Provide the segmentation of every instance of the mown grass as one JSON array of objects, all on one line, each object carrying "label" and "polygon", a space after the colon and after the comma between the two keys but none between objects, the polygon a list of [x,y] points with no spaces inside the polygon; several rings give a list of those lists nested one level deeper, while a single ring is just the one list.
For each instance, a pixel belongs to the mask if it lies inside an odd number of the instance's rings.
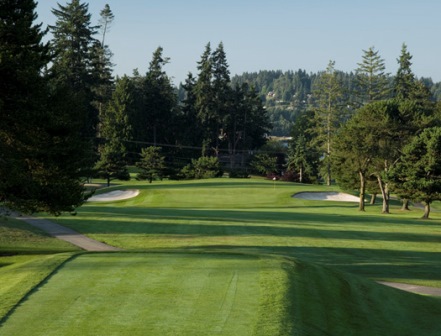
[{"label": "mown grass", "polygon": [[[0,287],[0,335],[164,335],[441,335],[439,323],[441,300],[403,292],[377,284],[367,279],[396,281],[441,287],[441,215],[435,211],[429,221],[420,220],[421,209],[400,212],[398,202],[392,205],[392,215],[380,215],[380,205],[368,206],[365,213],[357,212],[357,204],[351,203],[308,201],[291,198],[296,192],[337,190],[337,187],[312,186],[252,179],[241,180],[215,179],[205,181],[157,182],[152,184],[130,182],[97,191],[101,193],[116,189],[141,189],[140,196],[130,200],[105,203],[88,203],[79,210],[77,216],[68,215],[50,219],[97,239],[125,249],[125,253],[86,254],[64,263],[76,254],[71,246],[62,246],[40,232],[15,222],[3,231],[10,238],[0,239],[0,250],[5,254],[23,254],[0,259],[0,284],[10,283]],[[45,256],[22,253],[50,253]],[[73,251],[65,254],[59,251]]]},{"label": "mown grass", "polygon": [[80,251],[80,249],[63,241],[54,238],[22,221],[12,218],[0,217],[0,321],[20,300],[25,295],[52,273],[53,270],[60,265],[70,257],[74,251]]},{"label": "mown grass", "polygon": [[230,335],[367,335],[439,335],[441,331],[439,320],[441,309],[441,300],[408,293],[386,287],[360,277],[290,258],[228,253],[186,253],[181,251],[165,252],[159,253],[116,253],[84,254],[64,264],[62,268],[23,301],[8,318],[0,330],[2,335],[46,335]]},{"label": "mown grass", "polygon": [[[280,322],[290,314],[286,311],[287,277],[278,260],[262,256],[219,254],[153,253],[122,253],[102,254],[82,255],[67,263],[42,286],[24,301],[7,320],[1,330],[2,335],[153,335],[262,335],[289,334],[288,326]],[[24,324],[33,328],[23,328]],[[277,281],[280,277],[286,281]]]},{"label": "mown grass", "polygon": [[[231,250],[278,254],[324,264],[378,280],[399,281],[441,287],[441,230],[440,213],[432,212],[432,220],[420,220],[421,210],[414,208],[409,212],[399,211],[399,204],[392,206],[392,215],[381,215],[380,205],[367,206],[367,212],[358,212],[356,203],[309,201],[292,198],[293,194],[301,191],[336,190],[336,187],[313,186],[252,179],[242,180],[219,179],[199,181],[167,182],[135,185],[142,193],[132,200],[107,203],[90,203],[81,208],[77,216],[63,216],[56,219],[60,224],[68,226],[101,241],[127,249],[140,250],[148,248],[171,248]],[[122,187],[131,188],[135,186],[129,184]]]}]

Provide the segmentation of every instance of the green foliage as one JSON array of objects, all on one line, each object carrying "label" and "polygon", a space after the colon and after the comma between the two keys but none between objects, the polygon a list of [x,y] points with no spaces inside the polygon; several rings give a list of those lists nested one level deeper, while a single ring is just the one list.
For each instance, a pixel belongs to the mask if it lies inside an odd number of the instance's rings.
[{"label": "green foliage", "polygon": [[[56,18],[55,26],[49,26],[53,36],[51,43],[51,48],[55,56],[50,69],[52,85],[56,87],[63,87],[71,90],[76,94],[80,95],[84,98],[77,101],[76,104],[80,113],[79,118],[83,124],[81,130],[84,137],[91,138],[96,137],[98,120],[99,103],[106,91],[102,91],[103,80],[107,78],[103,72],[107,64],[102,47],[94,36],[97,32],[97,27],[92,26],[88,5],[77,0],[73,0],[64,6],[60,4],[51,11]],[[101,99],[96,95],[102,95]]]},{"label": "green foliage", "polygon": [[415,77],[411,69],[411,62],[412,56],[407,49],[407,45],[403,43],[400,56],[397,60],[399,67],[395,76],[394,81],[393,92],[395,97],[402,100],[408,99],[414,89]]},{"label": "green foliage", "polygon": [[117,81],[116,88],[109,103],[105,107],[100,116],[101,126],[100,133],[104,143],[100,145],[98,150],[100,157],[95,166],[99,176],[106,179],[109,186],[112,179],[129,180],[130,178],[127,168],[127,150],[125,142],[132,138],[132,128],[128,121],[133,109],[132,87],[129,78],[125,76]]},{"label": "green foliage", "polygon": [[269,175],[277,172],[277,157],[269,155],[270,154],[265,153],[262,153],[255,155],[251,163],[251,166],[259,173],[263,175]]},{"label": "green foliage", "polygon": [[334,148],[333,141],[336,134],[340,126],[347,119],[346,110],[347,105],[344,101],[343,88],[342,82],[337,72],[334,67],[336,62],[330,61],[326,70],[319,79],[314,90],[314,94],[316,107],[314,109],[314,128],[310,131],[314,132],[315,138],[315,143],[318,149],[323,154],[323,159],[321,162],[321,174],[326,180],[327,186],[331,185],[332,179],[331,171],[333,152]]},{"label": "green foliage", "polygon": [[96,164],[95,168],[99,177],[105,178],[109,187],[110,185],[110,181],[115,179],[124,180],[130,180],[130,175],[127,168],[126,150],[124,146],[113,141],[109,141],[99,147],[100,158]]},{"label": "green foliage", "polygon": [[0,202],[9,207],[26,212],[46,211],[57,214],[63,211],[72,211],[83,202],[85,197],[81,179],[88,167],[86,159],[89,154],[90,143],[79,137],[80,129],[81,109],[76,106],[82,95],[65,90],[63,86],[50,89],[47,78],[42,75],[50,60],[48,46],[42,43],[43,34],[40,29],[41,25],[32,26],[36,16],[34,12],[36,5],[33,0],[0,2],[0,10],[2,17],[0,24],[0,105],[0,149],[2,158],[0,162]]},{"label": "green foliage", "polygon": [[288,172],[295,174],[295,180],[301,183],[317,181],[318,177],[318,167],[320,159],[320,153],[314,143],[314,137],[311,131],[314,127],[315,123],[313,116],[312,111],[304,111],[297,119],[292,128],[291,133],[292,140],[290,141],[287,159],[287,166]]},{"label": "green foliage", "polygon": [[202,129],[202,155],[206,157],[212,150],[217,157],[220,151],[226,151],[230,156],[230,169],[236,165],[235,158],[238,150],[244,151],[258,148],[265,142],[264,138],[271,126],[266,112],[261,101],[254,88],[247,85],[237,85],[232,88],[225,51],[222,43],[215,49],[212,53],[210,44],[207,45],[198,65],[199,74],[195,84],[189,87],[193,90],[188,96],[192,97],[199,127]]},{"label": "green foliage", "polygon": [[147,180],[151,183],[156,178],[162,178],[164,174],[166,168],[165,161],[165,157],[161,155],[161,147],[152,147],[143,148],[141,152],[141,160],[135,164],[141,171],[138,173],[137,178],[139,180]]},{"label": "green foliage", "polygon": [[375,51],[373,47],[371,47],[367,50],[363,50],[364,54],[362,57],[362,62],[358,63],[358,67],[356,70],[357,87],[355,92],[359,98],[359,102],[361,105],[375,101],[389,98],[390,92],[388,75],[384,73],[385,69],[384,59],[381,58],[378,51]]},{"label": "green foliage", "polygon": [[[152,144],[173,144],[176,140],[177,98],[170,79],[164,70],[165,65],[169,64],[169,58],[163,56],[163,47],[158,47],[154,52],[150,61],[148,70],[145,76],[141,76],[136,72],[134,77],[131,78],[133,90],[134,108],[129,121],[133,131],[133,138],[137,141]],[[137,153],[140,148],[136,148]]]},{"label": "green foliage", "polygon": [[233,169],[228,171],[228,176],[231,178],[249,178],[250,176],[250,175],[247,169],[242,169],[238,168],[240,169]]},{"label": "green foliage", "polygon": [[417,136],[403,149],[403,153],[399,161],[390,174],[394,183],[394,190],[402,196],[418,202],[423,201],[426,205],[426,211],[423,217],[428,219],[430,208],[430,204],[436,200],[441,200],[441,127],[432,127],[424,130],[421,134]]},{"label": "green foliage", "polygon": [[209,178],[218,177],[222,176],[222,170],[219,161],[217,157],[204,157],[204,156],[197,159],[192,159],[191,163],[183,168],[181,172],[181,176],[186,179],[204,179]]}]

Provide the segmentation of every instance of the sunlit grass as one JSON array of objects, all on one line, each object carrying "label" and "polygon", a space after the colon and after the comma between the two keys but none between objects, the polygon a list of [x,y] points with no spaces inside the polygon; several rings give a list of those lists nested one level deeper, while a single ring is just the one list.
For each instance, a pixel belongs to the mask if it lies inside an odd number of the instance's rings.
[{"label": "sunlit grass", "polygon": [[356,203],[302,200],[290,197],[299,191],[314,191],[339,190],[335,187],[266,181],[262,179],[214,179],[212,180],[149,183],[113,187],[107,190],[136,187],[141,190],[140,195],[134,199],[109,203],[89,203],[80,209],[77,216],[63,216],[55,220],[96,239],[128,250],[139,250],[157,248],[180,248],[210,250],[238,250],[285,255],[333,266],[378,280],[404,281],[441,287],[441,232],[440,213],[432,212],[432,221],[419,220],[422,210],[414,208],[409,212],[402,212],[398,202],[391,207],[392,215],[381,215],[381,205],[367,206],[365,212],[358,212]]}]

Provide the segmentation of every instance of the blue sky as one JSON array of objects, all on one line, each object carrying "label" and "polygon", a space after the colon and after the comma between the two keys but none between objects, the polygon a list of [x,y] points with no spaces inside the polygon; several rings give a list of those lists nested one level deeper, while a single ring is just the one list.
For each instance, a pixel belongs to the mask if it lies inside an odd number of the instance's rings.
[{"label": "blue sky", "polygon": [[[189,71],[196,75],[196,64],[209,41],[214,49],[222,40],[226,51],[231,75],[262,70],[292,70],[303,69],[309,72],[324,70],[330,60],[335,60],[337,70],[353,71],[361,60],[364,51],[373,45],[385,61],[387,73],[395,74],[402,44],[406,43],[413,58],[412,70],[419,77],[430,77],[435,81],[441,81],[441,0],[334,0],[273,0],[269,1],[255,0],[155,0],[89,0],[89,9],[94,24],[98,22],[101,9],[108,3],[116,17],[106,42],[114,54],[115,75],[131,74],[136,67],[142,74],[146,72],[154,50],[159,46],[164,47],[164,56],[171,58],[165,69],[176,85],[185,80]],[[57,7],[57,0],[39,0],[37,10],[39,23],[53,24],[54,17],[50,10]],[[58,0],[59,4],[66,4],[68,0]]]}]

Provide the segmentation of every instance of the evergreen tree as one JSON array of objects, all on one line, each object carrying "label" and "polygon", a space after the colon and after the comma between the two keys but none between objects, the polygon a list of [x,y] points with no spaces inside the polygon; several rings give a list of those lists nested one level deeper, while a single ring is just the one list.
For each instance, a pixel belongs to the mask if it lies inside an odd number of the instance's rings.
[{"label": "evergreen tree", "polygon": [[[216,152],[219,152],[220,141],[226,140],[229,136],[234,143],[236,136],[236,131],[234,128],[234,122],[227,119],[232,119],[231,107],[233,96],[228,66],[222,41],[211,56],[212,62],[212,90],[214,94],[213,98],[214,120],[215,127],[212,135],[215,140],[215,148]],[[229,128],[232,124],[233,128]]]},{"label": "evergreen tree", "polygon": [[58,4],[58,8],[51,11],[56,17],[56,22],[54,26],[50,26],[53,37],[51,45],[54,55],[52,66],[50,70],[53,78],[53,86],[58,87],[64,86],[73,91],[77,96],[76,104],[79,112],[79,118],[84,122],[83,133],[85,137],[92,138],[96,137],[98,118],[98,108],[91,103],[97,100],[92,90],[101,82],[101,71],[95,71],[92,77],[92,66],[93,60],[97,58],[96,53],[96,49],[97,41],[94,37],[97,31],[97,27],[91,25],[91,15],[88,11],[88,4],[80,3],[80,0],[73,0],[65,6]]},{"label": "evergreen tree", "polygon": [[148,180],[151,184],[154,178],[162,178],[164,174],[166,168],[165,161],[165,157],[161,155],[161,147],[150,146],[142,149],[141,156],[141,160],[136,163],[136,166],[141,169],[141,172],[137,175],[137,179],[142,180]]},{"label": "evergreen tree", "polygon": [[407,49],[407,45],[403,43],[400,56],[397,60],[399,67],[396,74],[394,81],[394,85],[393,89],[394,93],[394,97],[401,100],[409,99],[411,95],[415,88],[415,77],[411,69],[412,62],[411,64],[412,57]]},{"label": "evergreen tree", "polygon": [[106,107],[101,115],[101,134],[104,143],[99,146],[99,150],[100,158],[95,167],[99,175],[103,177],[107,180],[107,184],[110,185],[110,181],[114,179],[128,180],[130,177],[127,168],[127,147],[125,142],[131,139],[131,127],[129,123],[130,116],[133,112],[133,100],[132,96],[133,90],[131,83],[128,77],[125,76],[118,80],[110,102]]},{"label": "evergreen tree", "polygon": [[216,117],[214,109],[214,91],[212,85],[212,78],[213,76],[212,69],[211,46],[209,42],[205,48],[204,52],[198,64],[197,68],[199,72],[197,81],[195,86],[196,102],[196,108],[199,120],[203,128],[202,156],[207,156],[212,145],[213,137],[213,133],[217,135],[219,131],[217,128]]},{"label": "evergreen tree", "polygon": [[367,50],[363,50],[364,54],[362,57],[362,62],[358,63],[358,67],[356,71],[357,87],[356,93],[359,98],[359,103],[363,105],[372,101],[385,99],[389,97],[389,82],[387,74],[384,73],[385,69],[384,61],[380,56],[378,51],[375,51],[373,47],[371,47]]},{"label": "evergreen tree", "polygon": [[200,146],[203,140],[202,135],[203,137],[202,127],[199,121],[196,107],[196,103],[197,99],[195,90],[196,84],[196,80],[190,72],[185,82],[182,86],[185,93],[185,97],[182,102],[181,110],[181,114],[178,123],[181,144],[184,145],[193,147]]},{"label": "evergreen tree", "polygon": [[105,40],[107,32],[110,30],[112,24],[115,17],[108,4],[106,4],[104,8],[100,13],[100,20],[99,22],[102,35],[101,45],[105,47]]},{"label": "evergreen tree", "polygon": [[298,176],[298,181],[301,183],[315,181],[318,177],[318,167],[320,154],[317,150],[316,146],[313,145],[314,138],[313,134],[310,130],[315,128],[313,116],[311,115],[311,111],[304,111],[297,119],[292,127],[291,134],[292,139],[289,144],[288,152],[287,165],[288,171],[295,172]]},{"label": "evergreen tree", "polygon": [[326,179],[326,184],[331,185],[332,178],[331,173],[333,143],[333,139],[344,118],[342,97],[343,99],[343,90],[341,81],[337,75],[334,61],[330,61],[326,70],[319,78],[314,91],[315,101],[315,127],[313,131],[316,133],[316,139],[317,145],[322,152],[324,157],[322,161],[322,174]]},{"label": "evergreen tree", "polygon": [[417,136],[404,148],[402,157],[390,174],[394,182],[395,189],[400,195],[418,202],[423,202],[425,205],[425,210],[422,218],[427,219],[429,218],[431,203],[436,200],[441,200],[441,127],[432,127],[424,130],[421,134]]},{"label": "evergreen tree", "polygon": [[42,75],[50,60],[48,46],[42,43],[44,34],[41,30],[41,25],[32,25],[36,18],[35,9],[37,4],[32,0],[9,0],[0,2],[0,177],[0,201],[8,207],[26,212],[45,211],[57,214],[64,211],[72,211],[83,202],[85,197],[82,182],[85,152],[87,148],[79,136],[78,124],[72,113],[74,109],[70,95],[60,88],[50,91],[47,78]]},{"label": "evergreen tree", "polygon": [[149,133],[154,136],[149,139],[153,140],[154,146],[158,143],[173,143],[175,132],[174,126],[175,118],[175,112],[177,103],[177,99],[174,88],[171,83],[170,79],[162,68],[169,62],[169,58],[163,57],[163,48],[159,47],[153,54],[153,58],[150,64],[149,71],[147,72],[145,85],[146,95],[145,108],[149,118]]}]

